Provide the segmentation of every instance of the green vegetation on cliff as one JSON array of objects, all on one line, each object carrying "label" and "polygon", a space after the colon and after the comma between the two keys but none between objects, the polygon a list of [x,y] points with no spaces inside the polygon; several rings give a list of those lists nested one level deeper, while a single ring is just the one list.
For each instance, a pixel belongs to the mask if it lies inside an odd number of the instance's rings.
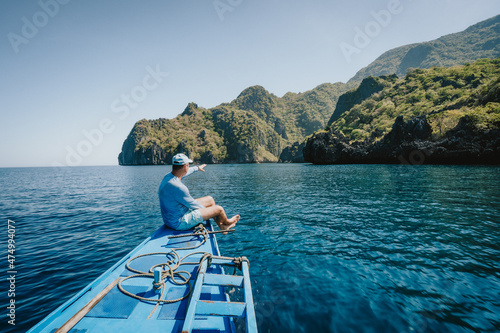
[{"label": "green vegetation on cliff", "polygon": [[189,150],[197,159],[205,152],[210,151],[215,160],[223,160],[226,154],[223,139],[215,130],[211,111],[199,107],[195,104],[191,102],[182,114],[173,119],[166,119],[162,118],[154,120],[141,120],[137,122],[132,131],[136,137],[140,138],[133,149],[136,151],[145,151],[153,145],[160,147],[164,150],[166,155],[173,156],[179,150]]},{"label": "green vegetation on cliff", "polygon": [[397,80],[382,90],[373,94],[343,114],[329,126],[334,130],[343,134],[351,141],[377,140],[390,131],[397,117],[402,116],[407,121],[417,116],[426,116],[432,128],[433,138],[438,139],[451,129],[458,125],[459,119],[467,115],[477,129],[482,131],[499,128],[500,124],[500,59],[481,59],[472,64],[468,64],[449,68],[435,67],[428,69],[416,69],[411,71],[402,79]]},{"label": "green vegetation on cliff", "polygon": [[141,120],[137,122],[123,145],[119,160],[120,164],[167,164],[175,153],[183,151],[196,161],[206,163],[214,163],[235,162],[239,163],[254,162],[276,162],[284,148],[297,141],[301,141],[316,130],[326,126],[327,122],[334,110],[338,97],[349,88],[344,83],[325,83],[312,90],[302,93],[288,93],[281,98],[270,93],[260,86],[254,86],[246,89],[234,100],[211,109],[202,108],[193,103],[189,104],[182,114],[173,119]]},{"label": "green vegetation on cliff", "polygon": [[305,93],[288,93],[280,98],[268,92],[261,86],[248,87],[234,100],[211,109],[202,108],[193,103],[189,104],[182,114],[173,119],[141,120],[137,122],[124,142],[119,158],[119,164],[128,165],[170,163],[171,156],[180,151],[188,153],[195,161],[207,163],[248,162],[276,162],[285,147],[296,147],[288,152],[288,156],[294,156],[306,137],[327,126],[342,133],[351,141],[376,141],[390,130],[397,116],[403,116],[405,120],[424,114],[432,127],[434,138],[438,138],[456,126],[461,117],[468,115],[478,129],[496,128],[498,124],[499,97],[498,60],[483,60],[460,67],[444,68],[473,62],[480,58],[495,58],[500,56],[500,15],[470,27],[462,32],[444,36],[434,41],[403,46],[386,52],[367,67],[361,70],[347,83],[325,83]]},{"label": "green vegetation on cliff", "polygon": [[360,103],[364,100],[372,95],[373,93],[378,92],[387,87],[392,85],[396,81],[398,77],[395,75],[389,75],[391,76],[372,77],[372,76],[365,78],[357,88],[351,90],[340,96],[334,112],[329,120],[328,125],[329,125],[339,118],[342,114],[351,109],[355,105]]}]

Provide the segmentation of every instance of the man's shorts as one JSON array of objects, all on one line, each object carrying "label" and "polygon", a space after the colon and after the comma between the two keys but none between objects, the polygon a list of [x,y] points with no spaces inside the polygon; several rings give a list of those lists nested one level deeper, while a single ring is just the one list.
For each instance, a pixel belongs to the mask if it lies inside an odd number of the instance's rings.
[{"label": "man's shorts", "polygon": [[183,217],[179,219],[179,225],[174,229],[179,230],[187,230],[192,228],[201,223],[203,223],[203,219],[201,214],[199,210],[197,209],[193,209],[195,210],[189,210]]}]

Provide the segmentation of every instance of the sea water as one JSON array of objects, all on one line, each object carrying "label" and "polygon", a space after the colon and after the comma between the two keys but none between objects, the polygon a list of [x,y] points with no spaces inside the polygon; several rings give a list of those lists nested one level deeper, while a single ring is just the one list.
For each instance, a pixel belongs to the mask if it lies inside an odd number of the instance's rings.
[{"label": "sea water", "polygon": [[[208,165],[205,173],[199,172],[183,179],[194,197],[210,195],[231,215],[240,213],[241,219],[234,234],[216,236],[223,256],[248,256],[259,332],[494,332],[500,330],[500,168],[480,166],[343,165],[319,166],[304,164],[250,164],[246,165]],[[156,189],[170,166],[110,167],[41,168],[0,168],[0,209],[4,232],[0,239],[3,261],[0,268],[8,279],[8,224],[15,222],[15,297],[8,296],[10,282],[2,278],[0,332],[24,332],[101,274],[147,237],[162,224]],[[7,306],[15,299],[15,326],[10,325]]]}]

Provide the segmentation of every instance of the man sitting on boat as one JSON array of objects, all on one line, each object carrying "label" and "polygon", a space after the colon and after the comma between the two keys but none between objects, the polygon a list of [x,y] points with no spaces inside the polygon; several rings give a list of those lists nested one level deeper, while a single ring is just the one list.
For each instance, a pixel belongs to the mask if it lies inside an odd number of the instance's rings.
[{"label": "man sitting on boat", "polygon": [[195,172],[200,171],[204,172],[205,164],[193,167],[188,167],[193,161],[184,154],[176,154],[172,160],[172,172],[166,175],[161,182],[158,193],[163,220],[167,226],[176,230],[188,230],[208,219],[213,218],[221,230],[227,230],[235,226],[241,216],[236,215],[228,219],[223,207],[216,205],[214,199],[210,196],[195,199],[191,196],[187,187],[182,183],[181,179]]}]

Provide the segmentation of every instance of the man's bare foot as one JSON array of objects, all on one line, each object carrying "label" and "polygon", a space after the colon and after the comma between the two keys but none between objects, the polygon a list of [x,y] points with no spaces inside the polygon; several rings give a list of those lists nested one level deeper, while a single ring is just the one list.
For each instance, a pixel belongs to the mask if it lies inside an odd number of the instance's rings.
[{"label": "man's bare foot", "polygon": [[[224,224],[219,224],[219,228],[222,230],[228,230],[234,227],[239,220],[240,219],[240,215],[236,215],[229,219],[228,219],[226,223]],[[228,233],[227,232],[223,232],[224,235]]]},{"label": "man's bare foot", "polygon": [[236,224],[240,219],[240,215],[236,215],[232,217],[233,218],[227,219],[227,222],[224,224]]}]

